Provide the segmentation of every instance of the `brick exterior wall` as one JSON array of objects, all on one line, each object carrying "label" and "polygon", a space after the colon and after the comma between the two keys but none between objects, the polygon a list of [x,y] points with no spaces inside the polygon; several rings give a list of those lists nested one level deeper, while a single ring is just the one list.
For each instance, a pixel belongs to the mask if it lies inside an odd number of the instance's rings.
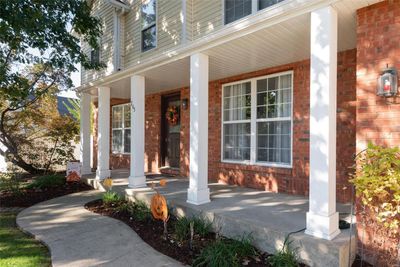
[{"label": "brick exterior wall", "polygon": [[[308,59],[282,66],[261,70],[215,81],[209,82],[209,180],[222,182],[276,192],[283,192],[302,195],[308,195],[309,169],[309,74],[310,64]],[[222,84],[275,73],[292,69],[294,73],[293,82],[293,165],[292,169],[238,164],[224,163],[220,162],[221,156],[221,100]],[[338,104],[337,127],[338,132],[337,163],[337,195],[338,201],[345,202],[350,200],[350,190],[348,186],[348,167],[352,165],[352,159],[355,153],[355,88],[356,50],[349,50],[338,54]],[[145,151],[145,171],[159,173],[161,150],[160,146],[161,128],[161,103],[162,95],[180,91],[181,99],[189,99],[189,87],[161,93],[146,95],[145,114],[145,134],[146,138]],[[189,132],[190,116],[189,109],[181,113],[181,123],[180,166],[179,175],[187,177],[189,173]],[[120,155],[110,154],[110,169],[129,168],[129,155]],[[111,99],[111,105],[126,103],[128,99]]]},{"label": "brick exterior wall", "polygon": [[[357,137],[357,151],[362,151],[369,141],[386,146],[400,146],[400,101],[398,97],[385,98],[376,96],[377,79],[381,72],[387,65],[400,71],[400,4],[398,0],[392,1],[386,1],[360,9],[357,13],[357,103],[356,112],[357,120],[356,125]],[[390,237],[373,226],[374,220],[370,215],[362,219],[361,212],[357,212],[358,216],[358,221],[367,223],[365,229],[358,223],[358,232],[360,239],[364,246],[364,258],[376,266],[395,266],[390,260],[398,261],[399,254],[398,239]],[[359,205],[356,210],[361,211],[362,209]]]}]

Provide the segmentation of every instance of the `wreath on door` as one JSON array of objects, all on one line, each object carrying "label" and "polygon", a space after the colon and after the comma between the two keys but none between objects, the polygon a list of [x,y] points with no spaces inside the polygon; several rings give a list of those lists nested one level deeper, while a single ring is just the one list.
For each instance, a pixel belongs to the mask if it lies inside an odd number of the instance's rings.
[{"label": "wreath on door", "polygon": [[168,120],[169,125],[176,125],[178,123],[179,117],[178,108],[175,106],[169,106],[165,115],[166,117],[167,122]]}]

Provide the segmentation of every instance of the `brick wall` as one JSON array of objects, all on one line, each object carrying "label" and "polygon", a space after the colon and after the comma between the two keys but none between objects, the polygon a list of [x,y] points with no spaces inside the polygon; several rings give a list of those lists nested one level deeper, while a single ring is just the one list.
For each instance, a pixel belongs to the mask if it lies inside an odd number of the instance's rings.
[{"label": "brick wall", "polygon": [[[386,66],[395,67],[400,71],[400,1],[386,1],[357,10],[357,103],[356,112],[357,118],[356,129],[357,151],[362,151],[369,141],[386,146],[400,146],[400,101],[399,97],[385,98],[376,96],[377,79],[381,72]],[[362,222],[366,219],[367,226],[363,229],[362,225],[358,224],[358,232],[364,247],[364,258],[377,266],[392,266],[389,260],[398,260],[398,239],[392,239],[373,226],[374,220],[371,216],[362,218],[360,212],[358,212],[358,221]],[[357,211],[361,210],[359,206]]]},{"label": "brick wall", "polygon": [[[309,76],[310,62],[306,60],[281,66],[244,74],[215,81],[209,82],[209,180],[228,183],[276,192],[283,192],[304,195],[308,195],[309,169]],[[288,70],[293,70],[294,74],[293,80],[294,84],[293,123],[293,169],[259,166],[225,163],[221,163],[221,98],[222,84],[275,73]],[[352,159],[355,152],[355,78],[356,56],[355,50],[350,50],[338,54],[338,110],[337,121],[338,127],[337,170],[337,193],[338,201],[345,202],[350,199],[350,190],[348,186],[348,167],[352,165]],[[159,172],[160,160],[161,113],[161,92],[156,94],[146,95],[145,116],[145,134],[146,138],[145,151],[145,171]],[[180,175],[189,176],[189,132],[190,116],[189,109],[181,114]],[[115,155],[111,154],[110,169],[129,168],[129,155]],[[180,91],[181,99],[189,99],[189,88],[182,88],[162,93],[167,94]],[[112,99],[111,105],[127,102],[129,100]],[[346,190],[341,189],[347,186]]]}]

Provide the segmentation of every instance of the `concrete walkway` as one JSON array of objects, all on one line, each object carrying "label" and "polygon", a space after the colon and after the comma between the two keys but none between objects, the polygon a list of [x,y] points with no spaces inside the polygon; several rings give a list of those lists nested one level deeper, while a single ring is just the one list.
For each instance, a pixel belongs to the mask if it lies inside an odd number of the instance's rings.
[{"label": "concrete walkway", "polygon": [[100,197],[99,192],[94,190],[69,195],[57,198],[37,204],[20,212],[17,218],[17,224],[24,230],[32,234],[47,245],[51,252],[52,263],[54,267],[61,266],[135,266],[141,267],[152,266],[183,266],[180,263],[158,252],[148,245],[129,227],[124,223],[114,219],[96,214],[86,210],[83,204]]}]

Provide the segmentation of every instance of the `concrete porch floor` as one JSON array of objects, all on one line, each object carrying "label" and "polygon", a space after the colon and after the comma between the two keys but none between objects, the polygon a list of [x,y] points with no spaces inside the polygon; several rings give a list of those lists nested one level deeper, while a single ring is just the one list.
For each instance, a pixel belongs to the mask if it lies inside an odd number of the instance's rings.
[{"label": "concrete porch floor", "polygon": [[[175,214],[179,216],[201,215],[206,217],[213,222],[213,228],[224,236],[236,238],[250,233],[254,241],[254,245],[263,251],[273,253],[281,248],[286,237],[289,233],[294,247],[298,247],[299,256],[303,262],[311,266],[348,266],[350,239],[350,230],[344,230],[332,241],[315,238],[304,233],[306,225],[306,213],[308,209],[308,198],[300,196],[273,193],[235,186],[213,183],[209,183],[211,203],[196,206],[186,202],[187,197],[188,179],[183,178],[149,174],[146,179],[149,187],[140,189],[128,189],[128,182],[129,170],[112,170],[113,190],[125,195],[130,201],[141,200],[149,203],[154,191],[150,187],[150,183],[155,183],[155,187],[166,197],[169,206],[173,208]],[[350,206],[338,203],[337,209],[343,219],[349,219]],[[101,190],[101,185],[95,182],[93,174],[84,177],[91,184]],[[355,257],[355,237],[353,232],[351,244],[351,260]],[[163,178],[167,180],[167,187],[160,188],[157,182]]]}]

